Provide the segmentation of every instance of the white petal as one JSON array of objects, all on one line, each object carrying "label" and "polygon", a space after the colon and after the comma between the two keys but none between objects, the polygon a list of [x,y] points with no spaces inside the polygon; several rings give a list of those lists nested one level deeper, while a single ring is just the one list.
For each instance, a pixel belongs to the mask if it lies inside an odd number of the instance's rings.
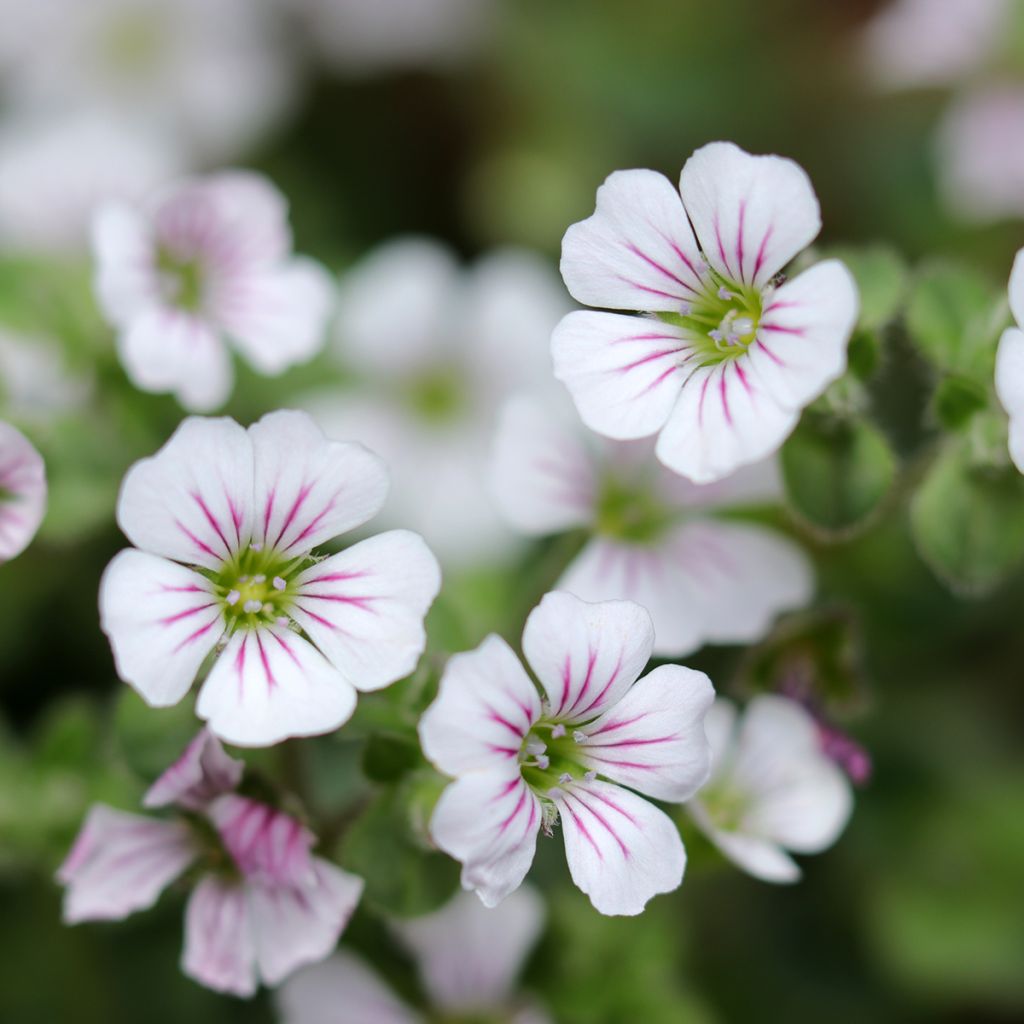
[{"label": "white petal", "polygon": [[129,379],[141,390],[157,393],[173,392],[184,408],[194,412],[208,412],[221,406],[230,395],[234,375],[229,354],[224,344],[208,323],[196,315],[167,307],[152,305],[130,319],[118,338],[119,355]]},{"label": "white petal", "polygon": [[395,922],[394,928],[419,965],[423,985],[436,1009],[452,1015],[495,1010],[506,1004],[524,961],[540,935],[545,917],[544,904],[538,893],[524,885],[493,909],[487,909],[473,894],[459,893],[441,909],[429,915]]},{"label": "white petal", "polygon": [[164,821],[118,811],[101,803],[91,808],[70,852],[57,874],[58,881],[66,887],[63,911],[64,923],[71,924],[86,920],[118,920],[154,904],[163,890],[196,859],[200,851],[189,827],[181,821]]},{"label": "white petal", "polygon": [[256,957],[246,891],[243,883],[208,874],[198,883],[187,904],[185,919],[185,944],[181,966],[184,973],[209,989],[244,997],[253,995],[257,989]]},{"label": "white petal", "polygon": [[640,913],[652,896],[673,891],[681,884],[686,862],[685,851],[676,826],[663,812],[644,799],[618,786],[596,780],[588,783],[574,783],[557,790],[555,801],[560,812],[568,865],[574,882],[590,899],[595,908],[603,914],[632,916]]},{"label": "white petal", "polygon": [[717,780],[726,768],[731,757],[736,736],[738,716],[736,705],[730,699],[718,696],[704,718],[704,728],[711,754],[711,769],[709,781]]},{"label": "white petal", "polygon": [[387,471],[379,458],[358,444],[329,441],[308,414],[288,409],[268,414],[249,428],[255,463],[255,491],[254,537],[282,554],[299,555],[366,522],[380,510],[388,489]]},{"label": "white petal", "polygon": [[301,889],[255,884],[248,887],[250,910],[258,966],[263,982],[269,986],[277,985],[298,968],[324,959],[333,951],[361,896],[364,884],[362,879],[341,870],[323,859],[315,858],[313,862],[315,880]]},{"label": "white petal", "polygon": [[203,727],[196,735],[179,758],[153,784],[143,798],[143,805],[151,808],[167,806],[172,804],[192,810],[200,810],[216,797],[236,788],[244,772],[244,762],[228,756],[217,738]]},{"label": "white petal", "polygon": [[1009,450],[1014,463],[1020,471],[1024,474],[1024,331],[1016,328],[1009,328],[1002,334],[997,353],[995,372],[995,387],[1001,404],[1009,417]]},{"label": "white petal", "polygon": [[117,522],[130,541],[141,549],[183,562],[216,570],[247,543],[252,527],[253,459],[251,442],[245,430],[229,418],[205,419],[191,417],[184,420],[158,454],[135,463],[125,476],[118,501]]},{"label": "white petal", "polygon": [[119,677],[131,684],[152,707],[175,705],[190,689],[198,670],[223,633],[225,626],[221,601],[212,593],[210,582],[201,574],[160,557],[133,549],[123,550],[112,560],[101,578],[99,601],[101,626],[110,641]]},{"label": "white petal", "polygon": [[540,535],[559,532],[589,523],[593,517],[597,486],[594,462],[578,432],[564,424],[531,397],[520,395],[510,400],[502,410],[490,460],[490,486],[500,512],[513,527],[523,533]]},{"label": "white petal", "polygon": [[289,977],[279,989],[276,998],[281,1024],[421,1024],[422,1018],[403,1003],[366,964],[346,951],[342,950],[323,962],[303,969]]},{"label": "white petal", "polygon": [[196,711],[214,733],[226,741],[241,746],[268,746],[290,737],[317,735],[332,731],[349,719],[355,707],[356,695],[350,683],[308,642],[286,627],[268,626],[235,633],[215,663],[200,691]]},{"label": "white petal", "polygon": [[295,258],[281,265],[241,276],[236,275],[217,288],[212,303],[218,323],[232,338],[238,350],[259,373],[272,376],[280,374],[290,366],[308,361],[323,347],[334,297],[332,280],[322,266],[307,258]]},{"label": "white petal", "polygon": [[373,537],[310,567],[294,580],[295,600],[291,615],[335,667],[359,690],[375,690],[388,685],[413,671],[426,643],[423,620],[441,585],[439,564],[418,534],[398,529]]},{"label": "white petal", "polygon": [[98,301],[107,317],[116,325],[125,325],[157,301],[160,295],[159,281],[156,271],[155,247],[148,224],[140,212],[126,203],[111,201],[101,205],[94,213],[91,228],[92,247],[96,264],[95,288]]},{"label": "white petal", "polygon": [[828,260],[817,264],[776,290],[765,306],[755,340],[748,351],[750,364],[761,388],[785,409],[798,410],[819,396],[826,387],[845,372],[848,340],[857,320],[859,299],[856,285],[847,267],[838,260]]},{"label": "white petal", "polygon": [[18,555],[27,547],[42,522],[46,510],[47,486],[43,459],[26,437],[10,424],[0,421],[0,564]]},{"label": "white petal", "polygon": [[646,610],[630,601],[609,601],[590,605],[569,593],[556,591],[546,595],[528,617],[523,636],[523,650],[527,661],[547,693],[550,704],[550,717],[568,722],[588,721],[615,704],[637,679],[651,655],[654,638],[653,626]]},{"label": "white petal", "polygon": [[678,194],[668,179],[652,170],[615,171],[598,190],[596,212],[589,218],[568,228],[562,244],[561,273],[572,296],[582,303],[593,306],[628,310],[679,311],[682,304],[703,293],[705,286],[701,271],[701,256]]},{"label": "white petal", "polygon": [[747,873],[763,881],[779,884],[797,882],[801,876],[801,869],[776,842],[754,835],[717,829],[698,798],[688,805],[691,816],[709,839],[727,858]]},{"label": "white petal", "polygon": [[1020,249],[1016,254],[1009,279],[1008,292],[1011,311],[1019,327],[1024,325],[1024,249]]},{"label": "white petal", "polygon": [[607,778],[659,800],[682,802],[690,798],[707,780],[710,768],[710,750],[703,728],[704,717],[714,698],[714,690],[706,674],[680,666],[663,665],[637,681],[619,702],[582,730],[589,738],[578,748],[583,764]]},{"label": "white petal", "polygon": [[430,826],[431,835],[439,848],[462,863],[462,886],[474,890],[486,907],[494,907],[518,888],[533,862],[541,817],[540,802],[522,779],[517,765],[513,764],[504,769],[472,772],[458,779],[446,788],[435,807]]},{"label": "white petal", "polygon": [[507,643],[497,635],[489,635],[475,650],[457,654],[450,658],[440,680],[438,696],[421,717],[418,729],[424,755],[441,771],[454,776],[478,770],[501,770],[507,765],[515,765],[523,740],[541,714],[540,700],[534,685]]},{"label": "white petal", "polygon": [[552,351],[556,377],[566,385],[585,424],[597,433],[617,439],[632,439],[652,435],[665,424],[691,371],[688,365],[694,356],[681,330],[653,319],[598,312],[576,311],[563,318],[552,335]]},{"label": "white petal", "polygon": [[734,473],[708,484],[698,485],[672,472],[663,471],[656,480],[659,495],[665,503],[689,509],[733,509],[750,505],[779,504],[784,494],[778,457],[772,456],[743,466]]},{"label": "white petal", "polygon": [[727,280],[761,288],[816,237],[821,227],[819,204],[807,174],[794,161],[773,155],[753,156],[731,143],[714,142],[693,153],[681,172],[680,186],[683,202],[707,261]]}]

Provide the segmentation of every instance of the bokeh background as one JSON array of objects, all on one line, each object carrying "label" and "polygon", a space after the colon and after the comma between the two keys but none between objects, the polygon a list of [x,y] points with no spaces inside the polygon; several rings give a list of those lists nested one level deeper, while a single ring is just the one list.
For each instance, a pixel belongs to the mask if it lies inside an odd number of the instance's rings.
[{"label": "bokeh background", "polygon": [[[864,27],[884,5],[876,0],[608,0],[496,0],[410,5],[438,10],[418,29],[396,3],[335,4],[378,23],[369,36],[321,25],[329,0],[278,0],[266,63],[288,66],[288,98],[272,122],[224,155],[189,154],[190,167],[246,166],[268,173],[290,199],[297,247],[341,271],[380,241],[408,232],[440,237],[468,258],[509,242],[536,249],[554,264],[565,226],[591,213],[596,185],[615,168],[650,166],[674,178],[692,149],[715,138],[793,157],[808,170],[822,202],[825,243],[889,242],[912,263],[937,254],[969,261],[1001,287],[1024,232],[1016,217],[964,220],[942,186],[938,126],[963,83],[896,91],[880,84],[864,55]],[[636,920],[601,919],[567,883],[558,844],[546,844],[537,875],[554,896],[549,928],[524,979],[565,1022],[935,1022],[983,1024],[1024,1018],[1024,685],[1024,574],[982,598],[954,595],[917,555],[907,527],[906,496],[935,436],[926,411],[931,381],[896,324],[887,333],[874,399],[876,416],[903,461],[900,481],[870,529],[845,544],[823,545],[808,537],[820,575],[819,605],[843,624],[837,668],[850,692],[848,729],[871,755],[875,771],[838,846],[805,862],[806,878],[796,887],[770,887],[739,874],[687,834],[691,863],[683,888]],[[99,574],[123,543],[111,517],[117,482],[130,462],[161,444],[182,414],[171,399],[135,395],[123,380],[89,291],[87,255],[37,251],[0,232],[0,328],[50,336],[72,381],[92,378],[92,398],[33,434],[50,465],[51,511],[35,545],[0,571],[0,1019],[11,1024],[270,1021],[270,999],[241,1003],[206,992],[178,973],[183,899],[175,894],[124,924],[63,928],[53,875],[89,802],[100,797],[126,807],[183,736],[181,718],[143,711],[117,679],[95,612]],[[467,645],[492,628],[515,633],[502,596],[512,583],[497,572],[456,575],[446,585],[446,615],[459,608]],[[228,411],[244,420],[283,405],[326,373],[323,360],[270,382],[244,374]],[[728,691],[749,676],[750,654],[720,647],[688,660]],[[325,785],[343,788],[358,757],[358,739],[326,749]],[[5,44],[0,48],[0,129],[25,119],[4,71]],[[372,951],[382,942],[380,926],[364,908],[345,939]],[[1024,80],[1024,58],[1009,31],[997,75]],[[4,173],[0,153],[0,187],[34,203],[33,184]],[[17,4],[0,0],[0,33],[18,32]],[[381,961],[400,986],[409,966],[391,951]],[[1008,133],[991,141],[993,159],[1023,142]]]}]

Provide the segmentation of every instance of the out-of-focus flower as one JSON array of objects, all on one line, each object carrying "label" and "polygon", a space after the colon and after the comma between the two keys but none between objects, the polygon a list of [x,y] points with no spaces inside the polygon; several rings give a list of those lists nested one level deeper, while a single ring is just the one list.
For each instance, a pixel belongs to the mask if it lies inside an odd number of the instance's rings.
[{"label": "out-of-focus flower", "polygon": [[995,373],[995,386],[998,397],[1009,418],[1009,451],[1014,464],[1024,474],[1024,248],[1016,254],[1009,282],[1009,304],[1016,324],[1006,329],[1000,340],[997,355]]},{"label": "out-of-focus flower", "polygon": [[506,405],[496,435],[490,477],[499,508],[514,527],[527,534],[544,535],[584,527],[591,537],[556,585],[589,602],[622,598],[637,602],[651,613],[655,629],[654,654],[676,656],[691,652],[706,642],[749,643],[762,638],[778,614],[804,605],[813,593],[813,577],[808,561],[796,545],[766,527],[714,518],[715,509],[777,497],[779,490],[775,462],[752,465],[713,485],[695,485],[666,470],[653,458],[650,442],[603,442],[527,398],[518,396]]},{"label": "out-of-focus flower", "polygon": [[434,67],[446,68],[470,58],[487,38],[497,14],[495,0],[325,0],[286,0],[303,24],[312,43],[337,70],[352,75],[367,75],[415,68]]},{"label": "out-of-focus flower", "polygon": [[216,739],[203,731],[144,798],[147,806],[175,805],[200,816],[210,827],[201,829],[184,817],[160,819],[119,811],[102,804],[94,805],[57,877],[66,888],[63,918],[68,925],[88,920],[117,920],[152,906],[166,887],[194,864],[204,868],[186,906],[183,971],[208,988],[243,996],[253,995],[259,982],[275,986],[299,967],[323,959],[333,950],[362,893],[362,880],[311,854],[316,837],[293,818],[269,806],[232,793],[240,777],[243,765],[227,756]]},{"label": "out-of-focus flower", "polygon": [[55,116],[21,116],[0,125],[0,249],[20,252],[58,254],[76,253],[87,248],[89,221],[97,204],[110,200],[137,201],[161,183],[178,175],[183,168],[174,142],[149,125],[123,122],[102,113],[74,113]]},{"label": "out-of-focus flower", "polygon": [[65,366],[58,345],[46,339],[23,336],[0,327],[0,404],[5,414],[20,422],[47,425],[60,415],[81,407],[91,390],[91,381],[88,375],[71,373]]},{"label": "out-of-focus flower", "polygon": [[561,270],[570,293],[582,303],[605,308],[651,311],[650,318],[591,311],[570,312],[557,327],[552,340],[556,376],[566,384],[586,425],[602,435],[622,440],[659,434],[655,454],[668,468],[698,483],[712,482],[777,450],[797,423],[802,409],[845,371],[847,342],[857,319],[858,295],[852,276],[840,261],[825,260],[780,285],[776,275],[819,234],[821,213],[811,183],[799,165],[777,156],[752,156],[730,143],[711,143],[694,153],[683,168],[678,193],[664,177],[648,169],[615,172],[598,191],[596,213],[569,229],[563,242]]},{"label": "out-of-focus flower", "polygon": [[739,723],[735,705],[720,697],[708,713],[704,725],[712,750],[711,778],[687,807],[698,826],[729,859],[750,874],[765,881],[781,883],[799,880],[800,869],[787,852],[818,853],[835,843],[852,811],[852,793],[845,775],[823,749],[823,737],[814,718],[798,703],[783,696],[761,695],[750,701]]},{"label": "out-of-focus flower", "polygon": [[1009,0],[893,0],[874,17],[865,30],[862,42],[864,64],[871,79],[886,88],[924,87],[947,84],[968,75],[983,64],[998,45],[1006,25],[1009,11]]},{"label": "out-of-focus flower", "polygon": [[420,532],[446,565],[504,556],[517,542],[493,506],[485,481],[489,440],[502,399],[516,389],[551,380],[549,334],[568,306],[556,277],[541,259],[522,251],[498,251],[482,259],[468,272],[460,269],[448,249],[426,239],[405,239],[381,246],[345,277],[339,298],[338,352],[360,376],[357,391],[311,394],[303,403],[332,437],[360,439],[381,455],[392,469],[394,485],[383,515],[385,523],[403,523]]},{"label": "out-of-focus flower", "polygon": [[106,203],[96,213],[93,225],[97,296],[106,315],[119,330],[118,351],[129,376],[135,385],[150,392],[172,391],[188,410],[205,411],[221,405],[230,394],[234,376],[226,340],[260,373],[275,376],[294,364],[308,360],[322,347],[334,290],[327,271],[310,259],[292,256],[286,201],[269,181],[252,173],[230,172],[184,182],[162,193],[143,208],[121,203]]},{"label": "out-of-focus flower", "polygon": [[282,40],[275,7],[266,0],[53,0],[0,0],[0,17],[5,27],[0,45],[0,77],[9,103],[19,110],[38,113],[79,109],[109,112],[173,135],[187,150],[208,161],[228,159],[255,140],[287,110],[293,93],[293,68]]},{"label": "out-of-focus flower", "polygon": [[560,816],[571,877],[600,913],[616,915],[637,915],[653,895],[674,890],[681,883],[686,857],[676,826],[663,812],[637,794],[677,803],[689,799],[707,778],[710,754],[703,730],[703,718],[714,696],[706,675],[680,666],[660,666],[638,681],[653,649],[654,632],[648,612],[628,600],[589,605],[566,592],[548,593],[528,618],[523,636],[523,653],[547,696],[544,702],[507,642],[492,634],[475,650],[452,657],[443,673],[438,697],[421,718],[419,732],[424,754],[439,770],[456,779],[441,795],[429,827],[437,846],[462,863],[462,887],[475,890],[485,905],[494,906],[518,887],[532,864],[538,832]]},{"label": "out-of-focus flower", "polygon": [[[488,909],[470,894],[459,894],[438,912],[394,924],[395,930],[416,961],[430,1011],[445,1019],[482,1019],[518,1024],[542,1024],[549,1019],[541,1010],[518,999],[513,987],[525,959],[540,933],[545,915],[542,901],[533,890],[524,886],[496,908]],[[281,1024],[420,1024],[435,1017],[413,1009],[397,997],[361,959],[343,951],[321,963],[294,974],[277,993]]]},{"label": "out-of-focus flower", "polygon": [[28,439],[18,430],[8,423],[0,421],[0,563],[7,561],[24,551],[36,533],[45,514],[47,489],[43,459]]},{"label": "out-of-focus flower", "polygon": [[357,444],[329,442],[305,413],[279,410],[246,430],[230,419],[187,418],[157,455],[137,462],[125,477],[118,504],[118,524],[135,547],[120,552],[106,569],[100,588],[101,624],[111,643],[119,673],[152,706],[174,705],[187,693],[210,652],[218,654],[200,690],[196,711],[217,735],[238,745],[258,746],[335,729],[353,713],[356,691],[382,688],[412,671],[426,643],[422,620],[440,585],[439,567],[420,537],[405,530],[375,536],[326,559],[312,555],[313,549],[369,520],[380,507],[387,489],[386,470],[378,458]]}]

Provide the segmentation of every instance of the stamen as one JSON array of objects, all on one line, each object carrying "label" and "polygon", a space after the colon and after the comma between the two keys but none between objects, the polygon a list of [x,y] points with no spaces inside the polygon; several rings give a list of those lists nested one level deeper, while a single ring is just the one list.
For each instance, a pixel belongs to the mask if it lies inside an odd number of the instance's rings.
[{"label": "stamen", "polygon": [[271,613],[274,609],[272,603],[266,601],[262,606],[262,611],[267,614]]},{"label": "stamen", "polygon": [[243,606],[243,611],[248,614],[254,614],[259,612],[262,610],[263,606],[260,601],[253,599],[248,599]]},{"label": "stamen", "polygon": [[709,337],[713,340],[717,342],[721,342],[725,339],[722,331],[716,328],[709,332]]},{"label": "stamen", "polygon": [[584,773],[584,781],[591,782],[595,780],[597,776],[597,772],[594,770],[589,770]]},{"label": "stamen", "polygon": [[587,734],[580,730],[573,731],[573,740],[578,744],[585,744],[589,738]]},{"label": "stamen", "polygon": [[263,547],[263,542],[254,542],[250,544],[250,550],[257,552],[262,551]]},{"label": "stamen", "polygon": [[719,287],[717,294],[720,299],[725,300],[731,299],[733,295],[731,291],[723,285]]},{"label": "stamen", "polygon": [[244,583],[248,582],[249,578],[249,576],[247,575],[243,575],[239,577],[239,581],[240,583]]},{"label": "stamen", "polygon": [[559,784],[564,785],[571,783],[573,780],[572,774],[565,772],[559,776]]},{"label": "stamen", "polygon": [[279,591],[285,590],[287,585],[286,581],[281,576],[275,576],[272,581],[273,588]]},{"label": "stamen", "polygon": [[552,727],[551,732],[551,738],[556,739],[564,737],[567,731],[565,725],[560,723]]},{"label": "stamen", "polygon": [[685,316],[689,315],[692,309],[691,303],[686,301],[680,302],[679,311],[680,315]]},{"label": "stamen", "polygon": [[240,593],[238,590],[234,589],[227,594],[225,600],[230,607],[236,604],[240,597]]},{"label": "stamen", "polygon": [[550,758],[545,754],[539,754],[536,759],[536,766],[542,770],[547,770],[550,766]]},{"label": "stamen", "polygon": [[282,615],[277,617],[275,621],[277,625],[281,627],[285,627],[289,626],[289,620],[287,616]]},{"label": "stamen", "polygon": [[535,755],[543,754],[546,749],[546,745],[542,742],[536,739],[531,739],[524,747],[525,752]]},{"label": "stamen", "polygon": [[260,574],[253,576],[253,584],[261,584],[265,582],[266,578],[265,574]]}]

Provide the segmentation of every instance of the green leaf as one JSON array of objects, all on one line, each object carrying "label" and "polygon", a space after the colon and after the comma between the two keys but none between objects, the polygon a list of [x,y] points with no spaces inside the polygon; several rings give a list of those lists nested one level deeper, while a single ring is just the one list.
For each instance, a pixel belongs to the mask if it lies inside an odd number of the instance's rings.
[{"label": "green leaf", "polygon": [[951,430],[958,430],[968,423],[974,415],[988,407],[991,391],[970,378],[958,375],[951,375],[940,380],[932,400],[932,409],[937,420],[944,427]]},{"label": "green leaf", "polygon": [[866,526],[889,490],[895,476],[896,460],[886,438],[873,424],[861,418],[839,418],[807,413],[783,448],[781,462],[784,482],[791,511],[802,523],[823,536],[836,539],[850,536]]},{"label": "green leaf", "polygon": [[174,706],[166,708],[150,708],[136,692],[124,685],[117,701],[114,714],[114,727],[115,743],[125,762],[141,779],[153,781],[178,758],[203,724],[197,720],[190,700],[183,700]]},{"label": "green leaf", "polygon": [[845,263],[855,278],[860,296],[859,328],[871,332],[878,331],[895,317],[906,292],[908,279],[907,267],[901,255],[892,247],[882,244],[873,244],[859,247],[847,246],[829,248],[827,255],[840,259]]},{"label": "green leaf", "polygon": [[408,736],[378,733],[371,736],[366,745],[363,756],[363,770],[367,778],[375,782],[388,783],[397,781],[422,763],[418,746]]},{"label": "green leaf", "polygon": [[1024,557],[1024,478],[1010,465],[979,465],[970,438],[955,438],[940,451],[910,503],[910,518],[913,537],[922,557],[935,573],[957,591],[977,594],[989,591],[1014,570]]}]

